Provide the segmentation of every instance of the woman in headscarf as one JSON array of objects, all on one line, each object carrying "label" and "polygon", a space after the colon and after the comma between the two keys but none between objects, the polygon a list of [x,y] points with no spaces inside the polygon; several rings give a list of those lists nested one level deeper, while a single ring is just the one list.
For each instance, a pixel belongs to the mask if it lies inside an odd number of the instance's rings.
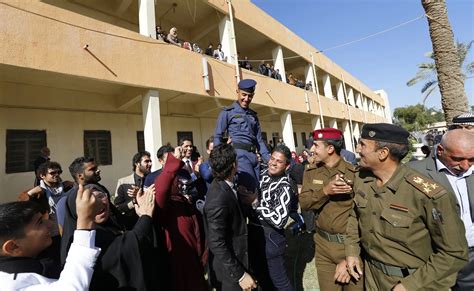
[{"label": "woman in headscarf", "polygon": [[172,275],[170,290],[177,291],[204,291],[208,290],[204,275],[204,266],[207,260],[207,256],[205,250],[205,237],[201,232],[201,228],[199,224],[199,214],[195,207],[191,202],[191,197],[190,192],[194,187],[190,173],[183,169],[184,162],[181,161],[182,155],[182,149],[176,146],[174,155],[169,154],[162,172],[155,180],[157,212],[155,219],[158,227],[162,229],[167,251],[169,255],[170,270]]},{"label": "woman in headscarf", "polygon": [[[94,220],[96,235],[96,247],[103,249],[97,261],[89,290],[134,290],[138,291],[153,290],[158,290],[157,267],[158,258],[153,258],[154,250],[153,251],[154,238],[152,214],[154,210],[154,186],[137,195],[135,208],[139,218],[132,230],[126,231],[122,216],[111,202],[106,189],[96,184],[89,184],[84,187],[91,190],[95,197],[103,202],[104,206]],[[76,209],[76,193],[71,193],[68,197],[66,204],[64,227],[61,248],[61,259],[64,265],[68,250],[72,242],[74,230],[76,229],[77,216]]]}]

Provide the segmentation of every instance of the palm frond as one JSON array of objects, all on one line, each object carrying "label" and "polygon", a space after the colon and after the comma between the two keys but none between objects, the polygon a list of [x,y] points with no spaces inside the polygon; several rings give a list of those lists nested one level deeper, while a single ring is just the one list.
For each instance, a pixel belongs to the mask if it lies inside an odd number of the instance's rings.
[{"label": "palm frond", "polygon": [[436,66],[435,63],[431,62],[432,63],[421,63],[417,65],[419,67],[417,68],[431,70],[436,70]]},{"label": "palm frond", "polygon": [[426,79],[431,78],[431,74],[428,73],[424,71],[419,71],[414,78],[410,79],[407,83],[407,86],[412,86],[421,81],[426,80]]},{"label": "palm frond", "polygon": [[468,64],[467,63],[466,70],[469,74],[473,74],[474,72],[474,61],[472,62]]},{"label": "palm frond", "polygon": [[[421,93],[425,93],[425,91],[426,91],[431,87],[435,87],[435,85],[439,82],[436,80],[431,80],[429,81],[423,85],[422,90],[421,88]],[[427,91],[431,93],[430,91],[433,91],[431,90]],[[430,94],[428,93],[427,93],[428,95]]]},{"label": "palm frond", "polygon": [[430,95],[437,87],[438,86],[432,86],[432,87],[428,89],[425,93],[423,98],[422,101],[423,107],[424,105],[426,101],[426,100]]},{"label": "palm frond", "polygon": [[471,41],[466,43],[462,43],[458,41],[457,40],[456,47],[460,62],[460,64],[463,64],[466,59],[466,55],[467,56],[472,45],[474,41]]}]

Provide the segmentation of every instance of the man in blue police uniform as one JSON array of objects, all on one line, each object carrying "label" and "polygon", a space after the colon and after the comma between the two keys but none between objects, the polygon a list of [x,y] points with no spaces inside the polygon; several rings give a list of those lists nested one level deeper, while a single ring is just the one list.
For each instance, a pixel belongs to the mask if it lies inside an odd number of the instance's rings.
[{"label": "man in blue police uniform", "polygon": [[260,154],[264,162],[268,162],[270,155],[262,137],[260,125],[256,112],[250,109],[249,106],[254,96],[256,81],[251,79],[245,79],[238,82],[237,99],[232,105],[223,108],[218,118],[214,136],[214,147],[224,142],[223,137],[226,131],[228,136],[237,153],[238,171],[238,184],[244,186],[249,190],[254,191],[258,186],[260,168],[256,153],[257,149]]}]

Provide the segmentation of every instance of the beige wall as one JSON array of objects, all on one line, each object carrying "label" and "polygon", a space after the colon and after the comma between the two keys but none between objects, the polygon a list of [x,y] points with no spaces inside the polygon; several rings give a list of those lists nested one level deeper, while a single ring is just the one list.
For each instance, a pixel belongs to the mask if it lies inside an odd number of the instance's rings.
[{"label": "beige wall", "polygon": [[[0,52],[0,64],[8,64],[13,66],[52,72],[136,87],[165,89],[207,97],[213,96],[233,99],[235,87],[234,69],[232,65],[209,59],[209,65],[211,76],[211,92],[205,92],[203,87],[201,56],[192,52],[177,48],[140,35],[127,29],[115,26],[50,5],[35,1],[12,1],[14,6],[57,19],[55,20],[31,14],[11,6],[3,5],[0,11],[0,25],[4,30],[3,48]],[[303,90],[251,72],[244,72],[244,77],[253,77],[258,81],[256,103],[270,107],[301,112],[306,112]],[[327,108],[325,115],[339,118],[341,110],[332,110],[339,106],[335,100],[325,100],[322,107]],[[362,88],[364,94],[377,100],[382,98],[369,90],[364,90],[362,84],[356,83],[353,88]],[[83,48],[85,44],[89,44],[89,50],[100,62]],[[312,114],[318,114],[318,106],[312,106]],[[347,76],[345,81],[349,84],[351,78]],[[335,66],[331,61],[326,66]],[[340,72],[331,72],[337,76]]]}]

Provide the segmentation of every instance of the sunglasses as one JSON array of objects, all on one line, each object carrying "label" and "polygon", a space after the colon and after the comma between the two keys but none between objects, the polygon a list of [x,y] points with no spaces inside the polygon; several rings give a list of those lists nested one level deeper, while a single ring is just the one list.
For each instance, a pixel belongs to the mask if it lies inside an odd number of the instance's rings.
[{"label": "sunglasses", "polygon": [[62,170],[54,170],[56,171],[51,171],[47,173],[50,175],[58,175],[62,174]]}]

